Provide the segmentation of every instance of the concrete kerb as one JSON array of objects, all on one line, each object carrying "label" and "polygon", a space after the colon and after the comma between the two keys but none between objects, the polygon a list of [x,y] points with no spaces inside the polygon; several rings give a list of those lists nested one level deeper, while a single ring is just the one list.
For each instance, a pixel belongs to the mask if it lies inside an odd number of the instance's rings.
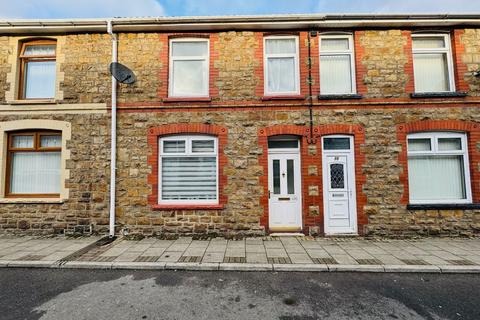
[{"label": "concrete kerb", "polygon": [[114,269],[118,270],[122,269],[127,270],[162,270],[207,271],[234,271],[253,272],[257,271],[294,272],[352,272],[389,273],[444,273],[448,274],[461,273],[480,273],[480,266],[468,266],[446,265],[441,266],[427,265],[335,265],[331,264],[327,265],[323,264],[265,264],[243,263],[201,263],[197,262],[193,263],[183,262],[103,262],[81,261],[10,261],[4,260],[0,262],[0,268],[48,268],[71,269],[98,269],[107,270]]},{"label": "concrete kerb", "polygon": [[440,273],[441,271],[440,267],[432,265],[385,265],[384,268],[385,272],[392,273]]}]

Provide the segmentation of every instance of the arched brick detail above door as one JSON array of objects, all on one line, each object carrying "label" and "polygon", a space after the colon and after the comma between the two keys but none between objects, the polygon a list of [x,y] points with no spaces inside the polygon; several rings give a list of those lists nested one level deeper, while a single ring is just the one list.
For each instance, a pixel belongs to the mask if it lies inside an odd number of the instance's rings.
[{"label": "arched brick detail above door", "polygon": [[364,128],[360,125],[333,124],[313,127],[313,138],[310,144],[308,142],[310,139],[310,128],[305,126],[285,125],[280,125],[262,128],[258,129],[258,137],[259,145],[263,152],[259,157],[259,163],[263,168],[264,175],[260,176],[259,182],[263,189],[263,193],[260,198],[260,204],[263,208],[263,213],[260,222],[267,232],[269,228],[268,171],[268,138],[277,135],[294,135],[299,136],[301,144],[302,200],[302,213],[303,229],[304,233],[309,233],[311,227],[319,228],[320,233],[323,233],[324,221],[323,210],[322,171],[321,137],[326,135],[341,134],[352,135],[354,139],[356,185],[357,193],[357,213],[358,233],[363,234],[365,225],[367,224],[367,218],[364,211],[367,199],[363,191],[363,186],[366,180],[365,176],[362,172],[362,168],[365,162],[365,156],[360,147],[365,143],[365,133]]}]

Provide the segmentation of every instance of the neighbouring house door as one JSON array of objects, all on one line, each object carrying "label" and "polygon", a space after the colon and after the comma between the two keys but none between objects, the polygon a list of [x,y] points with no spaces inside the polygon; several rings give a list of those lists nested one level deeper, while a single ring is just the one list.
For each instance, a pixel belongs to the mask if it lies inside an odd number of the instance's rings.
[{"label": "neighbouring house door", "polygon": [[268,182],[269,194],[269,225],[270,231],[289,232],[301,231],[302,227],[302,207],[300,157],[299,149],[295,150],[286,150],[284,154],[280,149],[269,150]]},{"label": "neighbouring house door", "polygon": [[325,234],[353,234],[357,233],[356,201],[355,178],[353,144],[353,137],[345,136],[327,136],[322,139],[323,147],[323,182]]}]

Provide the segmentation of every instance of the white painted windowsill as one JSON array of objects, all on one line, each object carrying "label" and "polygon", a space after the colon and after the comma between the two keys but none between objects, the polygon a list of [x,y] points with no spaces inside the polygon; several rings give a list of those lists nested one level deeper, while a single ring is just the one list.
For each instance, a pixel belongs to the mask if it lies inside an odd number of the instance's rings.
[{"label": "white painted windowsill", "polygon": [[0,204],[18,204],[16,203],[25,204],[62,204],[66,201],[64,199],[52,198],[0,198]]}]

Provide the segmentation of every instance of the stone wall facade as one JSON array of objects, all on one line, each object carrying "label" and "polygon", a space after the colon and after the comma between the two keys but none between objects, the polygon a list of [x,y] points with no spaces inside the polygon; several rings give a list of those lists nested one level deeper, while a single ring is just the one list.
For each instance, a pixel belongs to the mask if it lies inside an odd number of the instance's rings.
[{"label": "stone wall facade", "polygon": [[69,189],[69,198],[58,202],[52,200],[45,203],[30,201],[12,202],[5,198],[0,199],[0,232],[14,232],[40,234],[65,233],[75,233],[88,234],[94,232],[104,233],[108,231],[109,175],[110,177],[109,160],[110,128],[108,115],[105,111],[100,113],[80,114],[45,114],[8,116],[0,113],[0,127],[11,121],[44,119],[64,121],[71,125],[71,139],[66,142],[67,149],[70,153],[70,159],[67,160],[66,167],[70,174],[62,183]]},{"label": "stone wall facade", "polygon": [[[168,99],[168,39],[179,34],[154,33],[119,33],[118,60],[134,70],[138,81],[132,85],[120,84],[118,92],[117,191],[116,216],[117,232],[150,235],[206,234],[217,235],[263,235],[269,233],[266,154],[266,140],[269,134],[293,134],[299,136],[301,143],[302,178],[302,217],[304,234],[322,235],[324,230],[321,136],[332,134],[347,134],[355,137],[355,147],[358,231],[364,235],[401,236],[428,235],[478,235],[480,231],[480,209],[408,209],[405,200],[405,175],[401,158],[406,149],[399,138],[399,126],[425,121],[456,121],[480,126],[480,80],[471,74],[480,66],[479,29],[451,30],[457,75],[463,81],[456,81],[459,92],[468,86],[468,96],[425,99],[409,98],[414,86],[411,51],[411,30],[359,30],[354,33],[357,92],[364,98],[356,100],[319,100],[319,55],[318,36],[311,39],[312,60],[308,60],[307,31],[288,32],[300,37],[300,96],[269,99],[263,98],[263,37],[277,32],[233,31],[181,35],[210,38],[210,99],[185,101]],[[64,183],[68,185],[69,197],[61,203],[17,203],[0,199],[0,232],[45,233],[63,232],[106,233],[108,229],[110,116],[109,111],[111,81],[108,69],[111,57],[111,39],[107,34],[57,34],[62,55],[57,67],[64,75],[58,82],[64,97],[48,106],[7,101],[4,93],[12,88],[7,75],[13,73],[11,37],[0,36],[0,124],[13,120],[50,119],[65,121],[71,124],[72,138],[66,143],[72,157],[66,163],[71,175]],[[151,138],[152,132],[164,127],[179,128],[177,133],[226,131],[220,140],[223,156],[220,167],[222,203],[214,207],[161,207],[151,203],[159,170],[149,161],[155,157],[156,138]],[[480,202],[480,157],[480,142],[476,134],[468,136],[473,146],[469,151],[474,205]],[[308,77],[309,65],[312,69],[312,124],[310,128]],[[446,124],[445,130],[453,130]]]}]

